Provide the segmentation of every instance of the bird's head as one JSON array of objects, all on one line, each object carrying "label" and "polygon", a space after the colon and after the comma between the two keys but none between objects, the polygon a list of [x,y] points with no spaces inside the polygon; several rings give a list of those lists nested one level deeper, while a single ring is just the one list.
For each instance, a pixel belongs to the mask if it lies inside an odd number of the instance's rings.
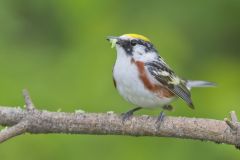
[{"label": "bird's head", "polygon": [[139,60],[146,61],[149,59],[156,58],[154,57],[158,56],[157,52],[153,45],[148,38],[142,35],[136,34],[125,34],[123,35],[118,37],[112,36],[107,37],[107,40],[112,44],[112,48],[116,47],[117,52],[118,56],[125,56],[132,57],[136,60]]}]

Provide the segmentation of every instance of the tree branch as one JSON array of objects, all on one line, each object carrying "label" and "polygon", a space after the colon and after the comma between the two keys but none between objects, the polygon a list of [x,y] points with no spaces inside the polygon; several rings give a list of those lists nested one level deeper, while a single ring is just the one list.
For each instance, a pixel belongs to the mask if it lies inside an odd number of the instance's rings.
[{"label": "tree branch", "polygon": [[27,121],[22,121],[17,124],[9,128],[7,127],[0,132],[0,143],[5,141],[9,139],[18,135],[24,134],[26,132],[27,126]]},{"label": "tree branch", "polygon": [[19,107],[0,107],[0,125],[11,127],[4,129],[0,132],[0,142],[2,142],[13,137],[27,132],[32,134],[53,133],[82,134],[107,135],[117,135],[140,136],[172,137],[210,141],[218,143],[224,143],[233,145],[239,148],[240,146],[240,124],[237,120],[235,112],[230,112],[231,120],[225,118],[224,121],[209,119],[165,116],[159,128],[156,122],[157,117],[144,115],[142,116],[133,116],[123,124],[121,116],[110,112],[108,113],[78,113],[52,112],[43,110],[39,110],[35,108],[27,91],[24,91],[24,95],[26,106],[26,110],[22,109]]}]

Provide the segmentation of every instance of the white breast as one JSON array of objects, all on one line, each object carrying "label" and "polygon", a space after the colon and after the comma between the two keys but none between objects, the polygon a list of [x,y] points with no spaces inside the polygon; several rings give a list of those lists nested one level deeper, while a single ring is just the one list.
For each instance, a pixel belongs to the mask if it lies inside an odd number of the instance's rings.
[{"label": "white breast", "polygon": [[162,107],[162,106],[170,103],[174,98],[161,98],[154,93],[145,88],[143,82],[140,80],[139,75],[137,68],[135,64],[131,62],[131,56],[127,56],[124,52],[124,54],[120,54],[118,53],[116,62],[113,71],[113,76],[116,82],[117,88],[117,89],[122,97],[126,100],[132,103],[137,106],[148,108],[157,107]]}]

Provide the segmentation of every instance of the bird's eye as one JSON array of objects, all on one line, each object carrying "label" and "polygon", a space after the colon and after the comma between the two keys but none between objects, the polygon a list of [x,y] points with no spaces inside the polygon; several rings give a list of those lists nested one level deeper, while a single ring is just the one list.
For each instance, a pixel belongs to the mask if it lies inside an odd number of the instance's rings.
[{"label": "bird's eye", "polygon": [[130,41],[131,45],[131,46],[135,46],[137,43],[137,41],[136,40],[132,40]]}]

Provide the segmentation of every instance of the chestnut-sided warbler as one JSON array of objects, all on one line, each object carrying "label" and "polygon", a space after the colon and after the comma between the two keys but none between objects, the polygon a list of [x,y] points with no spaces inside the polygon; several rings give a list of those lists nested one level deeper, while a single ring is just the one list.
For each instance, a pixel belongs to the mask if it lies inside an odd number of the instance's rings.
[{"label": "chestnut-sided warbler", "polygon": [[[117,58],[113,70],[113,78],[114,84],[116,88],[119,92],[122,97],[126,100],[137,106],[137,107],[129,111],[124,114],[123,120],[125,120],[134,113],[133,112],[138,110],[142,108],[148,108],[161,107],[164,109],[172,110],[170,103],[179,97],[185,101],[190,108],[195,109],[191,98],[190,89],[193,87],[205,87],[214,86],[212,82],[186,80],[179,78],[174,72],[164,61],[148,38],[138,34],[124,34],[124,35],[117,37],[110,36],[106,39],[112,43],[112,47],[116,47],[117,54]],[[163,117],[163,113],[162,111],[157,121],[161,121]]]}]

